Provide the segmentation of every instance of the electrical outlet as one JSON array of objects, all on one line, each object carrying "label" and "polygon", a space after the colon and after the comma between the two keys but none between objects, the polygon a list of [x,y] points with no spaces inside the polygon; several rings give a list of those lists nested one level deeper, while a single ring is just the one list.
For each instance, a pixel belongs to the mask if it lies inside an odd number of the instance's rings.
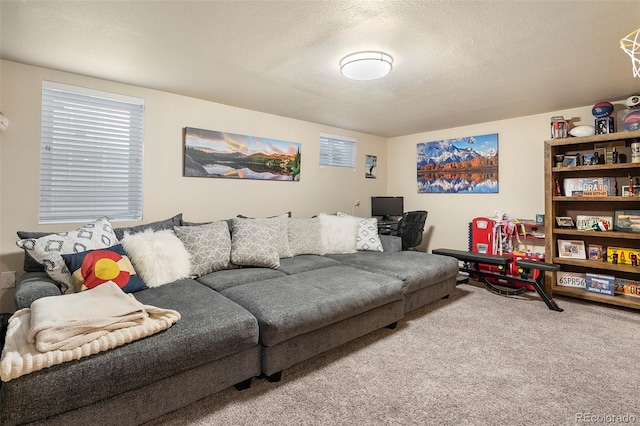
[{"label": "electrical outlet", "polygon": [[6,272],[2,272],[1,276],[0,287],[1,288],[11,288],[15,287],[15,271],[10,271]]}]

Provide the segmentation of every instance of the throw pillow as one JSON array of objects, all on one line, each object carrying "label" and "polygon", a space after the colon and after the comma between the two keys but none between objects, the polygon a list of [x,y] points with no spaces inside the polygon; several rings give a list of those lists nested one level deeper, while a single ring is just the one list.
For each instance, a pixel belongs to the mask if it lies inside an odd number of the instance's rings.
[{"label": "throw pillow", "polygon": [[94,288],[106,282],[112,281],[126,293],[131,293],[148,288],[138,277],[126,253],[121,245],[117,245],[104,249],[89,250],[81,253],[68,254],[62,255],[66,265],[71,272],[71,276],[76,292],[82,291]]},{"label": "throw pillow", "polygon": [[356,253],[357,222],[347,217],[342,217],[321,213],[319,216],[321,227],[322,240],[324,252],[327,254],[350,253]]},{"label": "throw pillow", "polygon": [[114,231],[118,239],[118,240],[122,240],[126,233],[130,235],[141,232],[147,229],[151,229],[155,231],[168,229],[172,230],[174,226],[183,226],[182,216],[182,212],[172,217],[161,221],[152,222],[147,224],[139,225],[131,227],[119,228],[115,228]]},{"label": "throw pillow", "polygon": [[125,234],[121,243],[132,262],[139,276],[148,287],[156,287],[189,276],[191,267],[189,253],[180,240],[172,230],[165,230],[155,231],[151,229],[147,229],[142,232],[131,235]]},{"label": "throw pillow", "polygon": [[361,251],[376,251],[383,252],[383,247],[379,236],[377,222],[377,218],[363,218],[351,216],[341,212],[336,213],[340,217],[348,217],[357,222],[358,228],[356,238],[356,250]]},{"label": "throw pillow", "polygon": [[225,221],[217,221],[208,224],[197,226],[188,226],[174,227],[174,231],[189,253],[191,261],[191,275],[197,277],[219,270],[229,269],[233,266],[230,262],[231,246],[231,238],[227,222]]},{"label": "throw pillow", "polygon": [[318,218],[288,219],[288,233],[289,243],[293,256],[307,254],[324,255],[320,222]]},{"label": "throw pillow", "polygon": [[104,217],[93,222],[71,231],[46,235],[39,238],[30,238],[18,240],[16,244],[27,252],[39,263],[44,265],[45,270],[50,277],[59,283],[63,294],[73,293],[73,286],[71,280],[71,275],[61,255],[83,252],[91,249],[106,248],[110,247],[117,243],[117,239],[108,219]]},{"label": "throw pillow", "polygon": [[276,230],[277,242],[277,247],[279,258],[285,258],[292,257],[293,255],[289,245],[287,220],[290,216],[290,212],[282,215],[273,217],[254,219],[238,215],[238,218],[258,221],[272,227]]},{"label": "throw pillow", "polygon": [[276,269],[280,267],[280,259],[277,248],[277,233],[274,227],[259,220],[234,218],[231,247],[231,259],[232,263],[242,266],[249,266],[266,267]]}]

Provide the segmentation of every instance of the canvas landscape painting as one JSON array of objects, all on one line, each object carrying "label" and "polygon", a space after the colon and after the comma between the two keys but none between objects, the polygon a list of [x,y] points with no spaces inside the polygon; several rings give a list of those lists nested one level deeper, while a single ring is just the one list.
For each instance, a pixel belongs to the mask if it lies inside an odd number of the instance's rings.
[{"label": "canvas landscape painting", "polygon": [[417,144],[417,175],[418,193],[498,193],[498,134],[491,134],[435,141]]},{"label": "canvas landscape painting", "polygon": [[184,176],[199,177],[209,177],[289,181],[300,181],[301,151],[301,144],[264,138],[186,127],[184,131]]}]

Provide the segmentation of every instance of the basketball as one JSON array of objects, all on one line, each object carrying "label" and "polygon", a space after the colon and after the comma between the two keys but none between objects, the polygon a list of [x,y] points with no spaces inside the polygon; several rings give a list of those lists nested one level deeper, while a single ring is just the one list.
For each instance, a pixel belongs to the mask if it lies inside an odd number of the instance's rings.
[{"label": "basketball", "polygon": [[608,117],[612,114],[614,110],[614,106],[609,102],[600,102],[595,104],[592,110],[592,115],[596,118],[604,118]]},{"label": "basketball", "polygon": [[640,130],[640,109],[638,109],[630,112],[626,115],[623,121],[623,126],[626,131],[631,131]]}]

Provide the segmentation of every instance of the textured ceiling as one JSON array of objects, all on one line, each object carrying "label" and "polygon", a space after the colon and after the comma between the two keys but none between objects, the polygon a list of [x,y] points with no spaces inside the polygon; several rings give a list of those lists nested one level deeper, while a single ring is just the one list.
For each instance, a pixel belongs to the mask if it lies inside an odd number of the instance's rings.
[{"label": "textured ceiling", "polygon": [[[0,56],[4,59],[130,84],[387,137],[417,133],[592,104],[602,100],[622,99],[640,92],[640,79],[633,78],[630,58],[619,48],[619,40],[640,26],[640,1],[260,1],[68,1],[0,0]],[[382,50],[394,56],[394,70],[382,80],[359,82],[347,80],[340,74],[338,64],[343,56],[361,50]]]}]

